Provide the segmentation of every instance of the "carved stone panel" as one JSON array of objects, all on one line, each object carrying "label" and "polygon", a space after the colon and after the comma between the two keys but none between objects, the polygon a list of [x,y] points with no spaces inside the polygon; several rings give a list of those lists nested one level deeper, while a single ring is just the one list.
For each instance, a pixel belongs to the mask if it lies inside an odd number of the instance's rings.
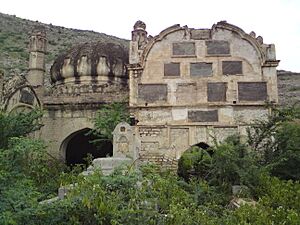
[{"label": "carved stone panel", "polygon": [[266,82],[238,82],[238,93],[239,101],[263,101],[267,100],[267,86]]},{"label": "carved stone panel", "polygon": [[223,75],[232,75],[243,74],[242,63],[242,61],[223,61],[222,64],[222,69]]},{"label": "carved stone panel", "polygon": [[191,63],[190,66],[190,75],[192,76],[201,77],[212,76],[212,63],[200,62],[196,63]]},{"label": "carved stone panel", "polygon": [[127,155],[129,151],[129,143],[128,139],[124,136],[121,136],[118,141],[117,143],[118,147],[117,146],[118,152],[120,152],[122,154]]},{"label": "carved stone panel", "polygon": [[226,101],[226,95],[227,87],[227,83],[221,82],[217,82],[213,83],[208,83],[207,86],[207,91],[208,101],[211,102],[221,102]]},{"label": "carved stone panel", "polygon": [[134,131],[131,126],[128,123],[124,122],[120,122],[115,128],[113,132],[113,157],[118,158],[127,158],[136,159],[138,150],[140,148],[140,144],[139,137],[135,136]]},{"label": "carved stone panel", "polygon": [[184,56],[195,55],[195,43],[193,42],[179,42],[177,43],[173,43],[173,47],[172,52],[174,56]]},{"label": "carved stone panel", "polygon": [[178,84],[176,94],[176,102],[180,104],[185,104],[189,103],[191,104],[195,102],[197,98],[197,88],[196,83],[181,83],[183,84]]},{"label": "carved stone panel", "polygon": [[140,99],[147,102],[164,101],[168,100],[167,99],[167,85],[165,84],[139,84],[138,87],[138,95],[139,99]]},{"label": "carved stone panel", "polygon": [[180,63],[165,63],[164,66],[164,76],[180,76]]},{"label": "carved stone panel", "polygon": [[211,40],[213,41],[206,41],[207,50],[207,54],[210,55],[226,55],[230,54],[230,49],[229,42],[225,41]]},{"label": "carved stone panel", "polygon": [[194,110],[196,111],[190,110],[192,111],[188,111],[188,118],[189,122],[217,122],[218,120],[218,110],[212,110],[206,111]]},{"label": "carved stone panel", "polygon": [[198,40],[203,40],[210,39],[210,30],[208,29],[195,29],[191,30],[191,39]]}]

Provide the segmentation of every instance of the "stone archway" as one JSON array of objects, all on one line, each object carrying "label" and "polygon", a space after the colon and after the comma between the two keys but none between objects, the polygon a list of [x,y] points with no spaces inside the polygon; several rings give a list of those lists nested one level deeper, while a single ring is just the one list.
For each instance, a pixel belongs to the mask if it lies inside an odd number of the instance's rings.
[{"label": "stone archway", "polygon": [[209,148],[210,146],[206,143],[204,142],[200,142],[192,146],[196,146],[205,150]]},{"label": "stone archway", "polygon": [[177,170],[178,175],[187,181],[191,179],[189,178],[196,177],[205,177],[209,173],[210,167],[212,160],[213,151],[207,143],[203,142],[199,142],[199,143],[193,145],[186,150],[181,156],[178,161],[178,172]]},{"label": "stone archway", "polygon": [[113,152],[113,147],[111,142],[109,141],[103,141],[96,145],[90,142],[94,140],[95,140],[96,136],[86,134],[91,130],[90,128],[86,128],[75,132],[68,136],[63,142],[61,146],[61,148],[65,155],[65,161],[68,166],[71,166],[77,164],[85,164],[87,163],[85,159],[89,155],[87,154],[91,154],[93,158],[101,158],[109,156],[112,156]]}]

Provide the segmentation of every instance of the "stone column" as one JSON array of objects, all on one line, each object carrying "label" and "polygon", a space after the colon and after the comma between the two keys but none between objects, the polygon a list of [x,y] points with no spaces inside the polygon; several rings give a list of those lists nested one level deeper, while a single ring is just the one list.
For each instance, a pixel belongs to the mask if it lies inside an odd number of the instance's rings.
[{"label": "stone column", "polygon": [[47,42],[45,29],[42,27],[36,27],[33,31],[30,37],[29,48],[29,69],[28,74],[26,78],[29,83],[34,89],[37,95],[41,102],[42,102],[43,97],[44,93],[44,84],[45,64],[45,60],[46,46]]},{"label": "stone column", "polygon": [[280,61],[276,59],[275,45],[273,44],[269,44],[271,45],[266,45],[266,60],[262,68],[262,72],[263,78],[267,83],[267,85],[269,100],[272,103],[278,103],[278,97],[277,78],[277,72],[276,68],[278,65]]}]

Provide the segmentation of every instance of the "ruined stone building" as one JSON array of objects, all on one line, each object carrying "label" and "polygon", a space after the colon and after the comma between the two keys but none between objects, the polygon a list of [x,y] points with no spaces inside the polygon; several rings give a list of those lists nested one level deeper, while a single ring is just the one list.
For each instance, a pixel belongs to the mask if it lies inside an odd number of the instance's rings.
[{"label": "ruined stone building", "polygon": [[[114,158],[129,158],[133,160],[145,161],[176,160],[191,146],[196,145],[205,147],[213,144],[213,137],[220,141],[234,133],[245,134],[247,125],[252,120],[265,117],[269,112],[265,107],[265,102],[278,103],[276,68],[279,62],[276,58],[274,44],[263,44],[263,38],[252,32],[248,34],[241,29],[224,21],[214,24],[211,29],[196,29],[185,26],[175,25],[164,30],[154,37],[148,36],[145,23],[138,21],[134,26],[129,51],[121,46],[109,43],[86,43],[75,47],[59,56],[51,68],[52,89],[45,92],[44,84],[46,44],[47,40],[44,32],[40,30],[34,32],[30,39],[30,54],[29,71],[26,79],[16,77],[4,85],[2,96],[3,107],[8,111],[37,106],[44,108],[45,114],[43,119],[44,127],[37,135],[47,141],[51,154],[70,163],[79,162],[86,153],[90,151],[96,158],[114,154]],[[89,138],[83,134],[93,126],[91,120],[101,105],[124,100],[129,102],[130,111],[136,123],[131,126],[123,122],[117,126],[114,132],[114,146],[107,143],[99,151],[89,145]]]}]

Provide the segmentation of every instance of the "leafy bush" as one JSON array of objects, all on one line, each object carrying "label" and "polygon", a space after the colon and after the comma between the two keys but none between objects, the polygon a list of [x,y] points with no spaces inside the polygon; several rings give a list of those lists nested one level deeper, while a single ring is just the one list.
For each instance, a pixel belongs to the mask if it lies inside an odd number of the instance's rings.
[{"label": "leafy bush", "polygon": [[265,167],[272,175],[277,176],[283,179],[287,179],[300,180],[299,166],[300,160],[300,125],[299,121],[300,117],[300,108],[295,106],[290,108],[280,109],[273,109],[273,113],[270,115],[268,120],[264,120],[256,121],[252,127],[248,129],[248,145],[257,153],[258,161],[262,167]]},{"label": "leafy bush", "polygon": [[60,174],[63,169],[63,165],[47,153],[43,142],[31,139],[25,136],[41,127],[39,120],[42,114],[39,110],[35,110],[28,113],[19,113],[9,114],[0,112],[0,136],[1,140],[0,157],[0,224],[23,224],[22,220],[17,223],[14,219],[28,209],[36,208],[40,200],[54,196],[57,189],[60,183]]},{"label": "leafy bush", "polygon": [[42,125],[39,120],[42,116],[42,111],[41,111],[37,109],[29,112],[8,113],[1,111],[0,112],[0,149],[2,148],[6,148],[8,144],[9,139],[12,137],[19,137],[27,135],[34,131],[40,129]]},{"label": "leafy bush", "polygon": [[116,102],[114,103],[105,105],[97,112],[96,116],[93,120],[94,124],[94,129],[90,132],[97,137],[98,137],[95,141],[96,143],[104,140],[107,141],[107,140],[112,141],[113,137],[112,133],[117,124],[121,122],[129,122],[129,113],[127,107],[125,103],[120,103]]},{"label": "leafy bush", "polygon": [[[31,124],[20,122],[25,126],[22,133],[9,132],[9,135],[2,135],[7,142],[0,152],[0,224],[151,224],[267,224],[299,224],[300,218],[300,185],[298,179],[299,122],[295,118],[293,113],[288,116],[293,119],[276,120],[276,129],[271,126],[272,134],[270,146],[265,145],[265,139],[269,138],[266,133],[270,123],[265,122],[268,126],[262,125],[257,134],[251,133],[254,146],[242,142],[238,136],[230,137],[223,143],[217,145],[212,148],[213,152],[211,156],[204,150],[194,147],[180,159],[181,173],[188,182],[180,178],[170,171],[166,171],[152,165],[148,165],[135,170],[133,166],[120,170],[116,170],[111,176],[103,176],[99,170],[90,176],[77,175],[75,171],[61,173],[62,169],[59,164],[46,153],[44,143],[24,137],[30,129]],[[232,197],[230,187],[235,184],[240,184],[248,186],[250,190],[249,197],[256,200],[255,205],[243,205],[239,208],[233,209],[228,206]],[[72,184],[68,194],[64,200],[40,204],[39,201],[55,196],[57,187],[61,184],[66,185]],[[274,176],[286,179],[290,177],[295,180],[284,181]],[[258,151],[252,151],[256,145]],[[102,123],[103,127],[112,128]],[[115,114],[113,118],[121,118]],[[102,132],[100,137],[104,138]]]},{"label": "leafy bush", "polygon": [[196,177],[201,178],[206,178],[208,175],[211,169],[212,165],[212,158],[208,152],[207,150],[200,148],[196,146],[193,146],[185,152],[178,162],[178,175],[185,179],[187,181],[191,179]]}]

